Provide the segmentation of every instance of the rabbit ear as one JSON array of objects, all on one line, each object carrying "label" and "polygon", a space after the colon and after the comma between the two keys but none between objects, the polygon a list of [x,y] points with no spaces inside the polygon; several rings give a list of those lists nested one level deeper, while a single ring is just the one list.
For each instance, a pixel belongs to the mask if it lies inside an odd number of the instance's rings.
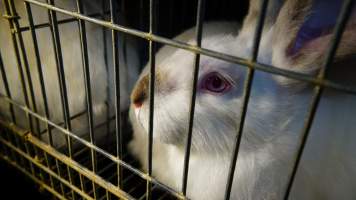
[{"label": "rabbit ear", "polygon": [[[240,33],[240,37],[248,39],[248,38],[252,38],[250,33],[254,33],[261,10],[261,5],[262,7],[263,0],[250,0],[249,3],[249,8],[248,13],[243,22],[242,29],[241,27]],[[264,23],[264,29],[268,29],[274,24],[277,17],[279,11],[283,4],[284,0],[269,0],[265,18]]]},{"label": "rabbit ear", "polygon": [[[340,13],[342,5],[345,1],[335,0],[288,0],[282,7],[278,16],[274,27],[273,42],[272,65],[279,67],[310,74],[316,73],[325,59],[325,56],[330,46],[333,30]],[[353,11],[345,29],[335,57],[336,60],[356,53],[356,27],[355,8]]]}]

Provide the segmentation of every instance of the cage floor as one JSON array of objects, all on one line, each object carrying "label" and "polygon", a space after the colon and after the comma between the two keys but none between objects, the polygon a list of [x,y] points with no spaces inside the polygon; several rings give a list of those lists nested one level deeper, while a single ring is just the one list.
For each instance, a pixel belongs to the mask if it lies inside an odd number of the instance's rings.
[{"label": "cage floor", "polygon": [[[0,157],[11,165],[27,175],[39,185],[40,190],[44,190],[53,194],[55,199],[97,199],[101,200],[106,199],[121,199],[102,185],[97,184],[97,182],[69,165],[64,160],[70,158],[52,148],[48,150],[31,143],[31,140],[26,140],[26,136],[19,134],[12,128],[0,125]],[[130,170],[120,166],[120,179],[121,185],[120,189],[134,199],[146,199],[146,194],[147,181]],[[95,155],[97,160],[95,174],[102,179],[105,183],[117,186],[119,181],[118,171],[118,164],[109,159],[96,151]],[[73,152],[72,160],[78,163],[79,166],[86,170],[92,170],[91,149],[84,146]],[[177,199],[175,196],[164,190],[157,184],[152,183],[151,191],[152,199],[162,200],[165,199]],[[128,154],[126,148],[124,148],[124,155],[121,160],[138,169],[140,164]],[[108,144],[106,151],[112,155],[116,155],[115,144]],[[58,157],[53,156],[53,151],[62,154]],[[62,157],[64,159],[57,159]]]}]

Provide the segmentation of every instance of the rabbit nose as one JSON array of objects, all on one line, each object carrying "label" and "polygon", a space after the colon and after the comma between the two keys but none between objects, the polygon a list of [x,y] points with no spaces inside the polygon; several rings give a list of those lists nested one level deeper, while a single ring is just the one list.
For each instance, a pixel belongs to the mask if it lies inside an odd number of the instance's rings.
[{"label": "rabbit nose", "polygon": [[136,86],[135,86],[131,96],[131,101],[132,101],[135,108],[140,108],[146,99],[147,99],[148,95],[148,91],[149,77],[146,75],[140,80],[139,81]]}]

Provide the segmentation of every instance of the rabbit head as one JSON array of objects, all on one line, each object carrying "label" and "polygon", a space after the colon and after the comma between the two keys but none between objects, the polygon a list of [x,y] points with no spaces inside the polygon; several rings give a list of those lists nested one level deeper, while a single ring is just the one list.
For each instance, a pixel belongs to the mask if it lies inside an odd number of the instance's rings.
[{"label": "rabbit head", "polygon": [[[235,113],[229,109],[235,105],[239,105],[239,97],[242,90],[237,85],[242,85],[244,80],[243,69],[236,67],[232,64],[205,56],[201,56],[195,113],[195,119],[193,131],[193,149],[212,149],[211,144],[220,141],[215,150],[221,150],[231,145],[229,139],[233,133],[236,117]],[[164,46],[156,55],[155,105],[154,116],[154,138],[159,140],[164,143],[173,144],[180,147],[184,147],[186,135],[188,131],[189,113],[189,104],[191,96],[194,63],[195,55],[191,52],[185,50]],[[147,132],[148,128],[149,100],[148,101],[149,91],[149,66],[146,66],[139,79],[132,93],[131,120]],[[204,37],[202,43],[205,48],[211,48],[226,53],[235,51],[235,38],[234,29],[237,30],[236,25],[225,23],[211,23],[204,27]],[[194,30],[189,30],[175,39],[194,44]],[[220,123],[226,121],[223,125]]]},{"label": "rabbit head", "polygon": [[[235,64],[202,55],[200,59],[200,68],[198,77],[196,101],[192,143],[192,151],[216,153],[231,151],[239,119],[242,102],[243,87],[246,76],[246,69]],[[184,147],[188,130],[189,114],[195,54],[186,50],[165,46],[156,55],[155,93],[153,135],[154,139],[168,144],[172,144],[178,147]],[[241,29],[239,36],[237,37],[238,26],[230,23],[217,22],[204,24],[203,32],[202,47],[223,53],[248,58],[251,51],[253,27],[259,5],[259,1],[252,1],[250,11]],[[148,128],[149,100],[149,66],[147,65],[143,71],[132,93],[131,111],[130,116],[134,126],[134,131],[147,134]],[[194,44],[194,29],[190,29],[174,39]],[[263,98],[257,107],[268,107],[270,100]],[[276,10],[281,3],[270,6],[269,10]],[[270,35],[270,26],[266,26],[266,35]],[[269,17],[267,24],[271,25],[274,17]],[[260,57],[269,57],[270,51],[266,51],[265,55]]]},{"label": "rabbit head", "polygon": [[[250,95],[236,170],[232,192],[232,199],[278,199],[282,197],[299,139],[304,120],[312,95],[312,85],[291,79],[255,70]],[[241,116],[244,86],[248,74],[246,67],[201,55],[200,60],[192,141],[192,150],[189,174],[190,186],[202,185],[203,191],[196,187],[187,195],[193,199],[221,199],[222,197],[214,198],[215,192],[220,194],[226,181],[226,173]],[[258,53],[257,62],[313,76],[318,72],[324,59],[332,37],[332,31],[341,8],[342,2],[334,1],[270,0],[268,7]],[[177,167],[184,157],[184,146],[188,131],[189,111],[195,55],[185,50],[164,46],[156,55],[156,73],[153,130],[153,164],[153,174],[165,183],[177,189],[180,185],[182,168]],[[202,46],[204,48],[248,59],[251,57],[254,36],[262,1],[251,0],[249,11],[238,33],[233,25],[221,22],[204,24]],[[146,163],[146,138],[148,131],[149,101],[149,66],[146,66],[134,88],[131,97],[130,117],[134,128],[134,141],[130,147],[132,152],[138,156],[145,167]],[[339,70],[337,64],[356,52],[355,45],[354,14],[352,14],[342,38],[332,67]],[[325,138],[327,134],[334,136],[332,131],[326,131],[338,121],[326,117],[329,121],[324,122],[323,129],[315,129]],[[190,29],[174,39],[194,44],[194,29]],[[211,175],[217,185],[207,185],[207,174]],[[336,109],[337,102],[323,107],[331,113],[330,109]],[[329,103],[333,101],[334,97],[327,96]]]},{"label": "rabbit head", "polygon": [[[269,3],[268,9],[259,50],[258,61],[264,63],[299,72],[314,74],[320,67],[330,40],[342,3],[338,1],[300,1],[296,0],[280,1],[275,0]],[[200,68],[198,80],[192,143],[192,151],[215,153],[231,151],[241,116],[242,97],[247,70],[238,65],[202,55],[200,59]],[[244,140],[246,144],[241,150],[254,149],[279,136],[283,137],[286,133],[295,131],[295,126],[300,126],[301,117],[309,99],[306,94],[304,84],[291,79],[256,71],[253,82],[251,98],[249,103],[247,117],[244,130]],[[184,147],[188,130],[189,112],[195,55],[185,50],[164,46],[156,55],[156,71],[153,137],[161,142],[174,145],[178,147]],[[235,34],[231,24],[217,23],[209,23],[204,25],[204,33],[201,47],[227,54],[235,55],[248,59],[251,54],[254,35],[261,2],[251,0],[249,12],[237,36]],[[149,110],[149,66],[145,67],[132,93],[131,116],[134,126],[147,134]],[[336,58],[346,57],[356,50],[355,34],[352,17],[344,33]],[[194,44],[194,33],[192,28],[174,39]],[[324,17],[328,12],[330,19]]]}]

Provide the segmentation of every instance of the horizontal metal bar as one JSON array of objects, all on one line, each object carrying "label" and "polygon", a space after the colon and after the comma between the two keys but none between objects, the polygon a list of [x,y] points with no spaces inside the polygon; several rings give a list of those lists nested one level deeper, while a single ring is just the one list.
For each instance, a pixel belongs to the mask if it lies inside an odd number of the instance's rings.
[{"label": "horizontal metal bar", "polygon": [[42,188],[46,189],[47,191],[51,193],[59,199],[62,200],[66,200],[65,198],[51,187],[49,186],[45,183],[40,180],[36,177],[34,176],[30,173],[26,171],[23,167],[19,166],[18,165],[17,163],[11,160],[7,157],[5,156],[1,156],[1,154],[0,153],[0,158],[2,159],[21,172],[27,176],[36,183]]},{"label": "horizontal metal bar", "polygon": [[89,170],[84,168],[79,164],[74,161],[68,157],[63,155],[56,151],[52,148],[48,148],[48,146],[44,143],[31,135],[28,136],[28,141],[29,141],[41,149],[42,149],[57,159],[61,161],[75,170],[80,174],[84,175],[85,176],[96,183],[98,185],[105,188],[114,194],[121,198],[128,199],[133,199],[131,196],[123,191],[119,190],[118,187],[110,183],[109,183],[96,174]]},{"label": "horizontal metal bar", "polygon": [[[44,154],[43,152],[44,160],[48,168],[50,169],[51,166],[50,165],[47,154],[45,153]],[[50,185],[53,189],[54,187],[53,177],[49,175],[50,183]],[[56,167],[53,167],[53,169],[56,169]]]},{"label": "horizontal metal bar", "polygon": [[[311,102],[312,102],[308,110],[308,113],[305,119],[304,126],[302,132],[298,152],[297,150],[296,156],[291,174],[289,178],[284,196],[284,200],[288,200],[290,193],[292,189],[296,174],[306,145],[308,137],[314,121],[317,110],[324,88],[317,85],[314,90],[314,94]],[[327,76],[329,71],[330,71],[330,67],[335,56],[342,37],[342,35],[346,27],[349,17],[351,16],[352,10],[354,7],[355,0],[345,0],[342,5],[342,8],[337,19],[336,27],[334,29],[332,37],[332,43],[328,46],[326,57],[323,64],[321,69],[318,75],[318,78],[322,79]]]},{"label": "horizontal metal bar", "polygon": [[262,63],[254,62],[238,57],[229,55],[215,51],[203,48],[196,47],[197,46],[174,40],[137,30],[129,28],[98,19],[94,19],[87,16],[83,15],[53,6],[33,0],[24,0],[26,1],[45,8],[81,19],[85,20],[89,22],[122,32],[149,40],[162,43],[171,46],[187,50],[196,53],[212,57],[233,63],[242,65],[242,66],[273,74],[280,75],[290,78],[310,83],[315,85],[332,88],[341,91],[352,94],[356,94],[356,88],[348,86],[332,81],[326,79],[322,79],[316,78],[312,76],[297,72],[290,71]]},{"label": "horizontal metal bar", "polygon": [[[131,165],[121,160],[104,150],[98,147],[83,139],[64,128],[60,126],[57,125],[51,121],[34,112],[28,108],[19,104],[11,99],[7,97],[0,94],[0,98],[2,98],[15,106],[20,109],[29,114],[50,125],[54,127],[62,133],[67,135],[69,136],[88,147],[93,149],[107,158],[113,161],[122,166],[146,180],[148,180],[169,192],[176,197],[180,199],[185,199],[185,197],[180,193],[160,182],[152,177],[148,176],[146,174],[135,168]],[[8,125],[0,120],[0,124],[6,126]],[[10,125],[14,126],[16,125],[12,124]]]},{"label": "horizontal metal bar", "polygon": [[[40,149],[44,151],[53,157],[59,160],[79,173],[85,176],[89,179],[94,181],[98,185],[107,189],[114,194],[121,198],[128,199],[133,199],[131,196],[122,191],[119,191],[117,187],[106,181],[91,171],[87,169],[82,167],[81,165],[74,161],[70,158],[58,152],[57,151],[30,134],[28,134],[25,139]],[[58,179],[66,185],[77,192],[82,193],[79,189],[73,186],[65,180],[61,180],[59,176],[50,170],[38,163],[38,161],[34,159],[25,153],[19,150],[8,142],[0,138],[0,141],[12,148],[18,153],[35,164],[54,177]],[[83,195],[86,197],[86,193],[80,195]],[[88,196],[90,200],[93,198]]]},{"label": "horizontal metal bar", "polygon": [[[121,160],[104,150],[94,145],[87,141],[72,133],[66,129],[62,127],[57,125],[51,121],[34,112],[28,108],[19,104],[11,99],[7,97],[0,94],[0,98],[2,98],[6,101],[12,104],[18,108],[29,114],[50,125],[54,127],[62,133],[65,134],[69,136],[88,147],[93,149],[107,158],[113,161],[122,166],[146,180],[148,180],[162,188],[176,197],[180,199],[185,199],[184,195],[178,192],[155,179],[135,168],[131,165]],[[5,123],[0,120],[0,124],[4,125],[5,126],[9,126]],[[14,127],[16,125],[10,124]]]},{"label": "horizontal metal bar", "polygon": [[[79,189],[69,182],[61,177],[38,161],[37,159],[33,158],[26,153],[14,146],[9,142],[5,141],[4,139],[0,138],[0,142],[1,142],[7,146],[12,149],[19,154],[24,158],[25,158],[29,161],[37,166],[47,173],[61,182],[73,190],[87,199],[94,200],[94,199],[89,196],[84,192]],[[40,148],[45,151],[47,150],[42,148]],[[31,136],[32,135],[29,135],[29,139]],[[37,139],[37,138],[35,139],[39,141],[41,141]],[[47,144],[42,143],[45,145]]]},{"label": "horizontal metal bar", "polygon": [[[78,18],[67,18],[69,19],[58,20],[58,24],[64,24],[73,22],[77,22],[78,20]],[[51,26],[50,23],[40,23],[42,24],[37,24],[32,27],[36,30],[37,29],[39,29],[49,27]],[[24,26],[19,29],[19,31],[24,32],[28,31],[32,28],[29,26]],[[101,16],[103,18],[104,16],[100,13],[93,13],[95,14],[90,14],[86,16],[93,17],[97,17]]]}]

